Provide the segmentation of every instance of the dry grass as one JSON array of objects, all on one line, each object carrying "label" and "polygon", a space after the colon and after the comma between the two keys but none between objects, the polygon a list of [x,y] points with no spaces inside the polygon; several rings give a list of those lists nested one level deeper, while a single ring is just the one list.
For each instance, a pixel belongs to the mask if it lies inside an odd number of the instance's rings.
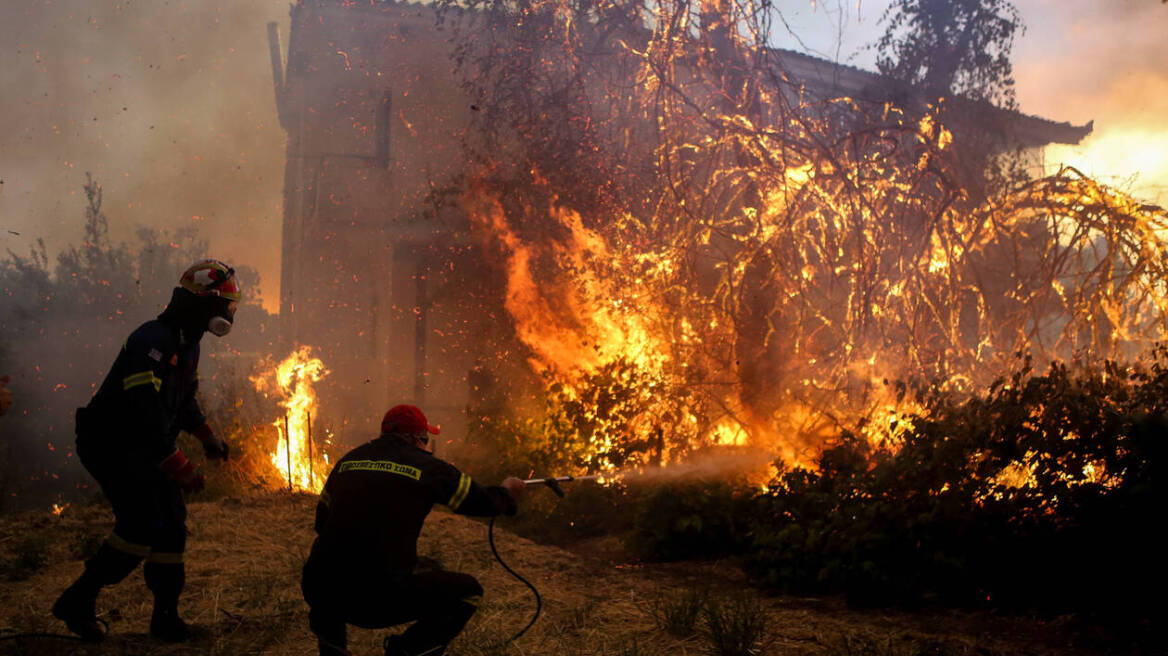
[{"label": "dry grass", "polygon": [[[746,589],[732,568],[715,565],[627,565],[612,557],[582,556],[554,547],[538,545],[497,528],[497,544],[506,561],[536,585],[544,597],[543,615],[527,635],[506,649],[493,648],[527,623],[535,606],[528,590],[504,571],[491,557],[483,524],[436,511],[427,523],[419,550],[448,568],[477,576],[487,591],[485,605],[452,648],[459,656],[697,656],[709,653],[710,643],[699,635],[681,638],[668,634],[654,617],[654,606],[700,587],[726,599]],[[101,595],[98,612],[110,621],[111,634],[99,647],[48,639],[0,642],[0,653],[37,655],[50,654],[265,654],[314,655],[315,643],[307,629],[307,610],[299,591],[299,571],[310,545],[314,498],[305,495],[267,494],[190,504],[187,588],[181,605],[186,618],[205,629],[197,640],[185,645],[164,645],[147,637],[151,598],[138,573]],[[921,614],[847,610],[839,602],[760,597],[770,631],[765,656],[820,654],[825,656],[927,654],[938,656],[1087,653],[1059,647],[1066,639],[1039,623],[975,615]],[[0,563],[12,564],[17,557],[35,565],[40,547],[46,564],[0,582],[0,637],[19,632],[65,633],[64,626],[48,614],[54,598],[82,569],[82,557],[113,522],[105,507],[68,508],[60,519],[46,512],[0,517]],[[350,629],[350,647],[355,654],[379,654],[383,632]]]}]

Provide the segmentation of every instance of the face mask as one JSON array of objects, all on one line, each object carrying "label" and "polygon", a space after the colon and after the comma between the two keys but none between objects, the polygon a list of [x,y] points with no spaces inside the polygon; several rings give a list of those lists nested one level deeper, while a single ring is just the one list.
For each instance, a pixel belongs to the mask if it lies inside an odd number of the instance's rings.
[{"label": "face mask", "polygon": [[208,331],[217,336],[222,337],[228,334],[232,328],[232,322],[227,318],[220,316],[214,316],[209,320],[208,327]]}]

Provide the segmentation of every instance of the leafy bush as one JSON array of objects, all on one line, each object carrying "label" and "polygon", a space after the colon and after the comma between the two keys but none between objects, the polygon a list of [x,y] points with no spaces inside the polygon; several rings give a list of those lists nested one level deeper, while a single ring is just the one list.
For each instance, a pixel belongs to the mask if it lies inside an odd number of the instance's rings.
[{"label": "leafy bush", "polygon": [[698,619],[706,605],[708,594],[707,590],[691,588],[683,594],[660,597],[654,600],[653,609],[654,619],[659,628],[676,637],[685,638],[694,635],[697,631]]},{"label": "leafy bush", "polygon": [[765,640],[767,628],[766,611],[757,599],[744,594],[727,597],[711,597],[707,599],[703,612],[703,616],[710,653],[716,656],[753,656],[759,653]]},{"label": "leafy bush", "polygon": [[783,469],[765,493],[755,494],[742,487],[712,485],[663,488],[644,497],[630,544],[643,556],[661,559],[737,554],[756,583],[796,594],[844,593],[853,604],[940,604],[1148,614],[1146,590],[1159,590],[1168,579],[1157,536],[1158,519],[1168,499],[1168,351],[1159,347],[1142,366],[1079,370],[1057,363],[1044,375],[1034,375],[1025,361],[1016,373],[973,399],[921,394],[924,413],[908,418],[907,429],[895,448],[877,447],[851,433],[822,453],[817,470]]},{"label": "leafy bush", "polygon": [[639,557],[656,560],[673,560],[717,557],[741,551],[750,543],[753,509],[756,505],[750,494],[730,483],[690,480],[647,489],[637,503],[635,529],[628,537],[627,544],[631,551]]}]

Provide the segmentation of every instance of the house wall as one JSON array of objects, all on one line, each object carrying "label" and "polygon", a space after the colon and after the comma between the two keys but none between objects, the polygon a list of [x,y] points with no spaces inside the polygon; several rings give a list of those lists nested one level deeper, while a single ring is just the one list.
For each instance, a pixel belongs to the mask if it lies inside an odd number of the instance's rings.
[{"label": "house wall", "polygon": [[447,185],[462,169],[460,142],[472,111],[453,73],[445,34],[435,24],[434,10],[404,3],[347,3],[308,1],[294,4],[283,84],[276,87],[280,116],[288,135],[281,287],[281,332],[285,346],[314,345],[331,373],[322,388],[323,411],[343,441],[354,443],[373,435],[382,412],[395,402],[417,403],[457,434],[466,400],[466,374],[475,360],[468,336],[482,333],[466,323],[467,303],[449,288],[455,284],[451,271],[469,275],[476,262],[467,242],[467,219],[454,211],[435,216],[426,200],[431,191]]}]

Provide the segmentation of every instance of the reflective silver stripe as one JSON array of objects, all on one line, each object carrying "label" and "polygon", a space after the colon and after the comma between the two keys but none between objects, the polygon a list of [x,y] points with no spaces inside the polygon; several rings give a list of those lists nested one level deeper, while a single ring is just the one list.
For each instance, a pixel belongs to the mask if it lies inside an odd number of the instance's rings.
[{"label": "reflective silver stripe", "polygon": [[446,505],[453,510],[457,510],[468,494],[471,486],[471,478],[465,474],[461,474],[458,486],[455,492]]}]

